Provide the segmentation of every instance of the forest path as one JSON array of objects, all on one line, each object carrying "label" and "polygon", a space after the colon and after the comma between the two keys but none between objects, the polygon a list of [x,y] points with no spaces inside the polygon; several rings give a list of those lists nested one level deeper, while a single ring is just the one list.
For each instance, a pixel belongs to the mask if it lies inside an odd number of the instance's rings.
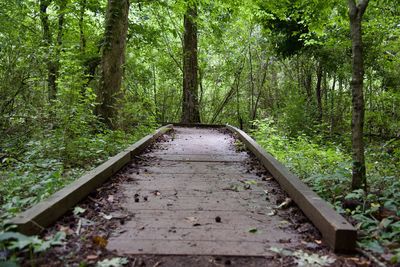
[{"label": "forest path", "polygon": [[278,209],[277,206],[287,198],[275,180],[246,152],[236,150],[234,138],[221,130],[213,129],[175,127],[167,142],[159,142],[156,148],[140,156],[141,160],[130,164],[123,175],[130,176],[120,186],[124,196],[121,205],[131,214],[131,218],[114,230],[109,239],[107,249],[114,250],[120,254],[197,255],[256,256],[266,256],[273,255],[270,247],[295,248],[305,244],[313,243],[315,236],[310,238],[310,234],[315,235],[315,228],[309,224],[297,207],[291,207],[287,209]]}]

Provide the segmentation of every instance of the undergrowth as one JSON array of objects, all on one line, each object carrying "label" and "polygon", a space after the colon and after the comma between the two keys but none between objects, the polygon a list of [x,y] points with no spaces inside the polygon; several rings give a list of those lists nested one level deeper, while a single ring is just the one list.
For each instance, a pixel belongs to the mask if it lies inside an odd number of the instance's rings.
[{"label": "undergrowth", "polygon": [[1,140],[2,154],[0,162],[0,231],[4,226],[5,222],[19,212],[46,198],[67,184],[81,176],[85,172],[97,166],[126,147],[154,130],[155,126],[138,126],[127,132],[119,130],[106,130],[95,133],[88,131],[77,135],[66,137],[66,131],[59,129],[50,130],[42,135],[34,137],[24,143],[19,139],[15,141],[11,138]]},{"label": "undergrowth", "polygon": [[287,136],[284,131],[276,127],[272,120],[267,119],[260,121],[255,121],[256,130],[251,133],[259,144],[298,176],[323,198],[333,205],[336,210],[350,219],[359,231],[359,238],[358,243],[361,248],[369,250],[379,255],[385,260],[400,264],[400,177],[399,173],[400,157],[400,140],[390,140],[383,144],[374,144],[370,142],[366,148],[366,157],[368,192],[361,190],[351,191],[351,154],[342,146],[341,142],[326,141],[322,136],[310,137],[305,135],[301,135],[295,138]]}]

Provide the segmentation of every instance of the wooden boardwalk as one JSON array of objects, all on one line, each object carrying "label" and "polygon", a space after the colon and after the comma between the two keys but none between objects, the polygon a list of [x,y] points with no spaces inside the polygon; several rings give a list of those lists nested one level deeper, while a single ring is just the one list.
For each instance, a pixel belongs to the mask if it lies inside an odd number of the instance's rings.
[{"label": "wooden boardwalk", "polygon": [[121,205],[133,216],[113,232],[109,239],[107,248],[122,254],[198,255],[264,256],[271,255],[270,247],[294,248],[305,242],[305,235],[295,230],[300,225],[293,225],[293,221],[289,220],[290,214],[288,210],[275,209],[285,198],[278,185],[264,169],[257,167],[257,162],[245,152],[238,152],[234,144],[234,138],[220,130],[175,127],[169,141],[159,143],[156,149],[141,155],[142,162],[129,164],[128,180],[121,185],[125,197]]}]

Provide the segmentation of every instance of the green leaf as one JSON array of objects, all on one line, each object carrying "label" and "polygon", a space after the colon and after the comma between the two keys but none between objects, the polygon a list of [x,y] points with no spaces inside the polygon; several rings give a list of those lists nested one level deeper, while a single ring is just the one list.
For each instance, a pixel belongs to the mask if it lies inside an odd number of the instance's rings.
[{"label": "green leaf", "polygon": [[4,232],[0,233],[0,242],[3,241],[12,239],[21,240],[29,238],[28,236],[21,234],[17,232]]},{"label": "green leaf", "polygon": [[245,184],[252,185],[257,185],[257,181],[255,180],[248,180],[244,182]]},{"label": "green leaf", "polygon": [[106,259],[102,261],[97,263],[96,266],[97,267],[120,267],[129,263],[128,258],[116,257],[111,259]]},{"label": "green leaf", "polygon": [[299,250],[292,255],[296,257],[296,262],[298,266],[328,266],[334,263],[335,259],[326,255],[322,256],[321,256],[317,254],[309,254],[303,251]]},{"label": "green leaf", "polygon": [[77,216],[77,215],[82,214],[87,210],[82,208],[78,206],[74,208],[73,213],[73,214]]},{"label": "green leaf", "polygon": [[374,240],[372,241],[366,242],[361,243],[362,246],[371,251],[379,254],[383,254],[384,252],[384,248],[380,245],[378,241]]}]

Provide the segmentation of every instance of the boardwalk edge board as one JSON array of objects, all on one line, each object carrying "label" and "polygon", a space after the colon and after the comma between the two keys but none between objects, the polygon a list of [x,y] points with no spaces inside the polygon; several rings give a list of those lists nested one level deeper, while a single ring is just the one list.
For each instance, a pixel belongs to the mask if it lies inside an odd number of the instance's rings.
[{"label": "boardwalk edge board", "polygon": [[246,133],[239,129],[230,125],[226,125],[227,129],[239,136],[239,138],[245,145],[260,161],[267,170],[268,170],[304,213],[320,231],[326,243],[336,252],[351,252],[355,250],[357,235],[357,230],[332,208],[327,202],[322,199],[298,178],[272,156],[268,153]]},{"label": "boardwalk edge board", "polygon": [[171,122],[167,122],[162,124],[172,124],[174,126],[181,127],[185,127],[202,128],[224,128],[227,126],[224,124],[212,124],[194,123],[179,123]]},{"label": "boardwalk edge board", "polygon": [[17,226],[16,230],[24,234],[31,235],[40,233],[46,227],[50,225],[67,212],[71,208],[101,185],[133,159],[133,157],[141,152],[159,137],[172,129],[172,125],[170,124],[157,129],[153,134],[148,135],[111,158],[99,166],[85,174],[70,184],[55,193],[47,199],[42,201],[25,211],[19,214],[8,222],[8,224]]}]

